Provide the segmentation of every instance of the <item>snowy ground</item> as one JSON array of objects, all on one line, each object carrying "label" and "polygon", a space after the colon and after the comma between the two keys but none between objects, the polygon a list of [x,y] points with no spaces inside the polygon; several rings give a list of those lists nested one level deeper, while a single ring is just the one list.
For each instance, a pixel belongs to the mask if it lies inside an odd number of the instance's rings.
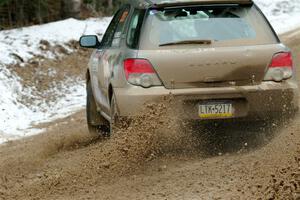
[{"label": "snowy ground", "polygon": [[257,4],[262,10],[269,20],[273,26],[276,32],[280,34],[294,29],[298,27],[300,27],[300,0],[254,0]]},{"label": "snowy ground", "polygon": [[91,19],[83,21],[72,19],[56,22],[38,26],[34,26],[0,32],[0,90],[1,94],[0,103],[0,143],[9,140],[38,133],[43,130],[32,129],[31,126],[39,123],[53,120],[67,115],[80,109],[84,106],[85,86],[83,81],[79,81],[75,86],[73,81],[66,79],[66,83],[64,88],[60,88],[60,93],[69,94],[64,97],[50,104],[46,105],[42,102],[35,102],[35,105],[44,105],[39,107],[35,106],[28,107],[18,101],[18,97],[22,95],[32,95],[31,91],[23,88],[22,84],[20,84],[20,78],[10,71],[7,66],[19,63],[21,66],[31,59],[40,55],[49,58],[55,58],[59,55],[50,51],[43,50],[41,41],[47,41],[51,46],[60,45],[64,47],[68,52],[74,51],[66,44],[73,40],[77,41],[80,36],[84,34],[103,34],[111,19],[112,18],[104,18],[102,19]]},{"label": "snowy ground", "polygon": [[[33,95],[29,89],[25,90],[20,83],[20,78],[8,70],[8,66],[22,62],[25,63],[29,60],[39,55],[49,58],[55,58],[58,56],[50,51],[46,51],[41,48],[41,41],[48,41],[51,46],[60,45],[71,52],[73,50],[65,44],[73,40],[77,40],[82,34],[103,34],[111,18],[105,18],[101,19],[90,19],[83,21],[72,19],[36,26],[5,31],[0,31],[0,90],[1,94],[0,103],[0,143],[9,140],[38,133],[43,130],[31,129],[32,125],[42,122],[50,121],[70,114],[84,107],[85,103],[85,87],[83,81],[75,83],[66,79],[66,87],[59,90],[63,93],[68,93],[67,97],[61,98],[52,103],[42,110],[37,107],[29,107],[17,101],[18,96],[23,95]],[[256,0],[256,2],[266,15],[275,29],[277,33],[283,33],[300,26],[300,0]]]}]

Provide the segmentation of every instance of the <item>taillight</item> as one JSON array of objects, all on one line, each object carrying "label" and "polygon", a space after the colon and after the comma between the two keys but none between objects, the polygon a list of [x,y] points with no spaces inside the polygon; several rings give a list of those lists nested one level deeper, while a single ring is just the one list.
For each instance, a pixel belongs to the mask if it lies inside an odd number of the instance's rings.
[{"label": "taillight", "polygon": [[268,68],[268,70],[264,79],[265,80],[270,81],[274,81],[278,82],[291,78],[293,75],[293,63],[292,56],[291,52],[282,52],[274,55],[270,64]]},{"label": "taillight", "polygon": [[126,78],[129,83],[147,88],[148,88],[152,86],[158,86],[162,85],[160,80],[157,75],[151,64],[148,60],[144,59],[127,59],[125,60],[124,61],[124,70]]}]

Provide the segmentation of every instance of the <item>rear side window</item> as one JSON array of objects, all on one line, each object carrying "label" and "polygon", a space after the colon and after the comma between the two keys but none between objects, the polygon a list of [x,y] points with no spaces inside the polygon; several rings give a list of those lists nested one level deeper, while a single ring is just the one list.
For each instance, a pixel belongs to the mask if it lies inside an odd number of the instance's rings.
[{"label": "rear side window", "polygon": [[145,10],[137,9],[135,9],[131,18],[127,35],[127,44],[130,48],[137,49],[138,47],[139,39],[142,25],[145,13]]},{"label": "rear side window", "polygon": [[[129,12],[129,7],[125,7],[125,8],[119,10],[114,16],[112,20],[103,37],[102,42],[102,47],[109,48],[107,47],[115,46],[117,45],[120,39],[121,34]],[[114,41],[115,37],[118,40]]]},{"label": "rear side window", "polygon": [[201,6],[197,7],[193,7],[165,9],[160,10],[152,9],[148,11],[147,20],[147,29],[144,33],[148,36],[145,39],[149,38],[147,42],[145,41],[149,46],[156,47],[164,44],[183,41],[196,40],[210,40],[214,43],[217,44],[229,42],[234,45],[232,42],[237,41],[252,44],[273,43],[277,41],[271,29],[264,19],[254,6]]}]

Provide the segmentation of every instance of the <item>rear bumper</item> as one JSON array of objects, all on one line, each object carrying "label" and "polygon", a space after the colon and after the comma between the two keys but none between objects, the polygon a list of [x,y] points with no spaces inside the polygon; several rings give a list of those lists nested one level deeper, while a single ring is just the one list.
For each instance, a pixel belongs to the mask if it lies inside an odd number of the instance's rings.
[{"label": "rear bumper", "polygon": [[121,116],[127,117],[139,115],[142,109],[145,104],[161,100],[164,97],[171,95],[180,103],[175,104],[183,111],[184,118],[199,119],[198,114],[198,106],[201,101],[216,100],[229,100],[233,103],[235,110],[234,118],[253,116],[263,116],[268,115],[274,112],[281,112],[289,110],[298,110],[298,86],[296,81],[292,80],[281,83],[269,82],[264,82],[259,85],[247,86],[239,86],[211,88],[174,89],[174,90],[167,89],[163,87],[155,87],[146,89],[139,87],[131,86],[127,88],[115,88],[114,92],[116,96],[117,105]]}]

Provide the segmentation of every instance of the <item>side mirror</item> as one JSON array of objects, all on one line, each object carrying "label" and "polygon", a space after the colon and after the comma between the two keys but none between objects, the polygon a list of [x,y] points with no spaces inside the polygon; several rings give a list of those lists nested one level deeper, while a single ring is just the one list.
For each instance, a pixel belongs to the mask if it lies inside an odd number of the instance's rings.
[{"label": "side mirror", "polygon": [[90,48],[98,48],[100,45],[100,43],[97,36],[95,35],[85,35],[80,37],[80,41],[79,42],[81,47]]}]

